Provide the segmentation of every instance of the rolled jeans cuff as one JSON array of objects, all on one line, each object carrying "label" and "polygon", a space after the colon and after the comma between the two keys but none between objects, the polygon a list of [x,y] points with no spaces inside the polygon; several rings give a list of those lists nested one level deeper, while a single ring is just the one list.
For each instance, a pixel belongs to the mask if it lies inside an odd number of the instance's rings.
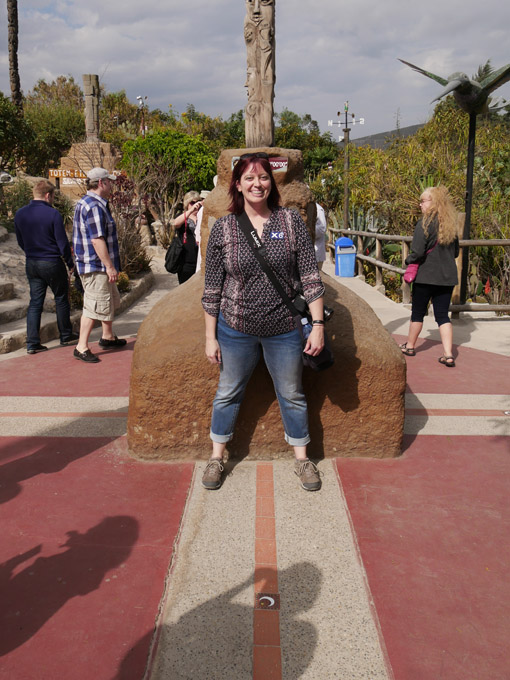
[{"label": "rolled jeans cuff", "polygon": [[218,443],[227,443],[232,439],[233,435],[233,433],[228,434],[224,435],[218,435],[212,432],[212,429],[210,432],[210,438],[213,442]]},{"label": "rolled jeans cuff", "polygon": [[288,444],[294,447],[299,446],[305,446],[310,443],[311,439],[309,435],[307,435],[304,437],[299,439],[291,437],[285,433],[285,439]]}]

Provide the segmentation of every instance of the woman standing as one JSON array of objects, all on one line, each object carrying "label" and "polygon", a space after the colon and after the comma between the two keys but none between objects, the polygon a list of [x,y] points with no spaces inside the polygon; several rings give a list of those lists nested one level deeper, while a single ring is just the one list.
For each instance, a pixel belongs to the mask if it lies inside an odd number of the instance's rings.
[{"label": "woman standing", "polygon": [[183,250],[181,256],[182,260],[178,272],[177,272],[179,284],[183,283],[189,279],[195,273],[197,265],[198,249],[195,233],[197,218],[196,216],[202,205],[199,192],[193,191],[189,191],[184,195],[183,202],[184,212],[174,220],[173,225],[183,244]]},{"label": "woman standing", "polygon": [[457,213],[446,188],[442,186],[426,189],[420,197],[420,205],[423,216],[416,225],[411,246],[411,251],[404,264],[420,263],[412,291],[412,313],[407,342],[399,346],[406,356],[415,356],[415,345],[423,326],[423,319],[427,311],[428,304],[431,300],[436,321],[438,325],[444,353],[437,361],[448,367],[454,367],[452,326],[448,314],[453,289],[458,281],[455,259],[459,253],[459,243],[457,233]]},{"label": "woman standing", "polygon": [[323,286],[317,266],[313,245],[306,226],[297,212],[279,206],[280,199],[267,154],[256,153],[243,155],[234,167],[229,190],[231,201],[230,214],[216,221],[211,231],[206,254],[205,287],[202,302],[205,311],[206,355],[209,362],[220,367],[219,384],[214,400],[210,435],[213,442],[212,456],[205,470],[202,482],[206,489],[220,488],[225,445],[232,438],[235,423],[247,383],[262,353],[274,385],[280,408],[286,440],[295,449],[295,470],[305,490],[318,490],[322,484],[315,464],[307,458],[306,447],[309,441],[307,405],[302,385],[302,339],[290,312],[260,266],[246,237],[240,228],[236,216],[245,212],[265,249],[265,257],[291,299],[301,290],[309,305],[313,320],[312,331],[303,350],[312,355],[319,355],[324,345]]}]

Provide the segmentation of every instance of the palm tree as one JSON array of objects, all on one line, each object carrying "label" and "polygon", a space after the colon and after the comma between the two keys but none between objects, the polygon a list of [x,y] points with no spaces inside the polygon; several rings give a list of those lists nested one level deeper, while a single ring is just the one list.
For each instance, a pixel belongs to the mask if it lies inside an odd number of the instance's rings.
[{"label": "palm tree", "polygon": [[17,0],[7,0],[8,22],[8,39],[9,61],[9,69],[11,93],[12,100],[21,115],[23,108],[23,102],[20,84],[18,61],[18,5]]},{"label": "palm tree", "polygon": [[[504,109],[507,105],[507,101],[501,97],[493,97],[489,96],[487,103],[489,109],[487,116],[489,116],[496,120],[500,119],[495,117],[498,111]],[[479,66],[477,72],[473,75],[472,79],[477,82],[480,82],[489,77],[495,71],[491,64],[490,58],[486,63]]]},{"label": "palm tree", "polygon": [[480,64],[477,71],[473,76],[472,79],[478,82],[480,82],[489,76],[495,71],[491,64],[491,59],[488,59],[484,64]]}]

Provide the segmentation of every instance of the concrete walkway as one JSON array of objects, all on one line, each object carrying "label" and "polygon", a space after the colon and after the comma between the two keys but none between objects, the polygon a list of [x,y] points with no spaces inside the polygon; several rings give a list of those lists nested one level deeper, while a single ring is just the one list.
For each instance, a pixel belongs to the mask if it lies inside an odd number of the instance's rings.
[{"label": "concrete walkway", "polygon": [[[222,489],[209,493],[199,484],[204,463],[141,463],[127,457],[125,433],[131,357],[138,326],[154,303],[175,285],[175,276],[166,275],[158,258],[155,288],[115,321],[116,333],[129,339],[125,350],[102,353],[102,363],[92,367],[72,359],[72,350],[50,342],[50,351],[29,357],[23,349],[0,357],[0,509],[5,536],[0,547],[0,574],[4,604],[1,611],[0,677],[14,680],[67,678],[75,680],[158,680],[179,678],[356,680],[361,678],[408,680],[507,679],[510,675],[507,647],[510,616],[509,545],[510,413],[510,318],[465,316],[453,323],[458,366],[450,371],[436,362],[441,353],[434,319],[427,319],[416,357],[409,358],[404,454],[393,460],[331,459],[320,462],[323,490],[310,495],[300,489],[290,461],[244,462],[230,466]],[[368,302],[396,341],[404,341],[410,311],[388,300],[358,279],[340,280]]]}]

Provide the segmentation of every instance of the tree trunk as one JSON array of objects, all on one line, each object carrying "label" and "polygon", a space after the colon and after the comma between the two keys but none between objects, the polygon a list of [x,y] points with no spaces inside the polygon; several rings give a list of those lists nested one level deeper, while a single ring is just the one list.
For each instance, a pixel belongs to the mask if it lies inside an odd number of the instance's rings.
[{"label": "tree trunk", "polygon": [[23,103],[20,83],[18,63],[18,5],[17,0],[7,0],[8,20],[8,40],[9,62],[9,69],[11,93],[12,102],[14,103],[20,113],[23,111]]}]

